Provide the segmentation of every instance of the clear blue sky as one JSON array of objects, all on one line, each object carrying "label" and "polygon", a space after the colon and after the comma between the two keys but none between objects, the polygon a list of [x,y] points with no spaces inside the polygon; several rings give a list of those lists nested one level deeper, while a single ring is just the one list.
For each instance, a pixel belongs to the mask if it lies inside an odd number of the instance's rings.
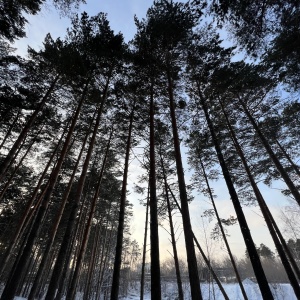
[{"label": "clear blue sky", "polygon": [[[149,0],[87,0],[87,4],[82,4],[79,9],[78,13],[85,11],[91,16],[95,15],[101,12],[107,13],[111,28],[116,32],[122,32],[126,41],[132,39],[135,33],[134,15],[137,15],[139,19],[145,17],[147,10],[151,5],[153,1]],[[50,32],[53,38],[63,37],[65,36],[66,28],[70,26],[70,21],[68,17],[63,17],[51,6],[51,2],[48,2],[36,16],[29,15],[27,19],[29,21],[26,27],[27,38],[19,39],[13,46],[17,48],[18,53],[23,55],[25,55],[28,43],[31,47],[38,49],[47,33]]]}]

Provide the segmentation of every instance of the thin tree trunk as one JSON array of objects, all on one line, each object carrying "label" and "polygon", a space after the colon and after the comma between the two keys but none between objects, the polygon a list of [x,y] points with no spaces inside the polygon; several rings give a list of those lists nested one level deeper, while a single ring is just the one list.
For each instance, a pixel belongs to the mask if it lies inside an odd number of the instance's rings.
[{"label": "thin tree trunk", "polygon": [[298,176],[300,177],[300,171],[299,166],[296,165],[291,158],[284,148],[278,140],[276,138],[276,144],[277,144],[284,155],[285,157],[289,162]]},{"label": "thin tree trunk", "polygon": [[121,193],[119,211],[118,227],[117,234],[117,238],[114,264],[112,281],[111,292],[111,300],[118,300],[120,274],[122,254],[123,244],[123,239],[125,219],[126,199],[128,172],[130,153],[132,139],[131,139],[133,127],[133,122],[135,106],[135,101],[134,101],[130,117],[128,133],[126,148],[124,168],[123,175],[122,189]]},{"label": "thin tree trunk", "polygon": [[175,111],[175,107],[173,93],[173,85],[170,72],[169,71],[167,75],[168,79],[168,89],[170,105],[170,111],[172,123],[173,135],[174,147],[178,180],[180,196],[182,213],[183,227],[184,232],[186,249],[188,266],[189,276],[191,291],[191,295],[193,300],[202,300],[202,295],[201,295],[199,275],[198,272],[196,256],[194,247],[192,230],[190,218],[188,205],[188,201],[183,168],[181,154],[178,132]]},{"label": "thin tree trunk", "polygon": [[[41,250],[37,246],[34,252],[33,256],[28,267],[29,267],[28,270],[30,270],[26,273],[30,274],[33,274],[39,259],[40,255],[40,253],[36,253]],[[27,278],[27,282],[24,288],[24,292],[23,290],[22,295],[24,297],[26,297],[27,294],[31,284],[31,278]]]},{"label": "thin tree trunk", "polygon": [[149,192],[150,194],[149,183],[148,185],[148,190],[146,206],[146,214],[145,221],[144,240],[143,249],[142,264],[141,275],[140,294],[140,300],[143,300],[144,298],[144,289],[145,271],[145,262],[146,258],[147,240],[148,224],[148,220],[149,202]]},{"label": "thin tree trunk", "polygon": [[197,82],[198,91],[200,100],[213,141],[217,155],[222,171],[234,208],[236,212],[239,223],[241,230],[253,268],[260,290],[264,299],[269,300],[273,300],[274,298],[271,291],[266,277],[259,257],[254,243],[244,214],[239,200],[228,169],[224,158],[222,152],[218,139],[214,130],[215,130],[209,114],[208,109],[200,89],[199,83]]},{"label": "thin tree trunk", "polygon": [[6,180],[5,179],[5,178],[9,172],[10,169],[13,168],[14,163],[16,159],[19,155],[19,154],[22,150],[26,142],[26,140],[28,136],[29,135],[26,135],[21,143],[14,156],[10,163],[9,163],[7,167],[7,171],[2,181]]},{"label": "thin tree trunk", "polygon": [[[104,272],[101,272],[104,270],[106,262],[106,256],[108,252],[107,239],[109,239],[109,244],[111,239],[112,228],[111,230],[108,237],[108,219],[106,220],[105,231],[105,235],[104,240],[102,244],[101,254],[99,268],[99,279],[97,284],[96,293],[96,298],[97,300],[100,296],[101,289],[102,285],[103,276]],[[107,216],[110,214],[111,210],[111,205],[112,203],[110,201],[108,212],[106,216]],[[105,246],[107,247],[105,250]]]},{"label": "thin tree trunk", "polygon": [[[27,223],[29,222],[34,211],[32,208],[33,205],[39,190],[45,177],[52,162],[58,150],[60,144],[66,131],[66,127],[57,144],[41,176],[32,196],[28,203],[14,235],[3,257],[0,266],[1,264],[0,271],[0,278],[6,265],[6,264],[10,257],[13,251],[12,251],[15,246],[18,239],[20,235],[26,221],[27,219]],[[31,210],[31,215],[30,213]]]},{"label": "thin tree trunk", "polygon": [[26,135],[31,128],[39,112],[41,111],[48,99],[54,89],[57,82],[60,76],[56,76],[56,77],[51,84],[47,91],[45,95],[27,122],[25,126],[4,160],[1,164],[0,167],[0,182],[2,181],[5,174],[9,165],[11,163],[16,152],[19,147],[24,139]]},{"label": "thin tree trunk", "polygon": [[75,113],[67,136],[59,159],[56,166],[51,175],[49,181],[49,186],[46,192],[36,217],[34,226],[33,226],[20,260],[12,277],[10,284],[6,285],[2,294],[1,300],[13,300],[16,290],[16,286],[19,282],[21,278],[22,274],[26,267],[35,240],[39,232],[41,225],[41,223],[45,215],[55,185],[63,162],[66,155],[67,151],[75,126],[77,122],[80,111],[84,101],[88,86],[88,82],[87,82],[78,105]]},{"label": "thin tree trunk", "polygon": [[[218,286],[222,294],[226,300],[229,300],[229,298],[224,289],[218,277],[214,271],[211,265],[209,260],[206,256],[203,250],[193,232],[192,231],[193,239],[195,242],[199,251],[212,275]],[[169,184],[168,187],[168,188],[176,205],[182,215],[182,210],[175,196],[170,188]]]},{"label": "thin tree trunk", "polygon": [[66,250],[67,254],[66,255],[66,259],[61,267],[62,269],[59,280],[58,285],[57,294],[56,292],[55,300],[60,300],[63,298],[63,294],[67,291],[68,281],[70,281],[73,268],[73,264],[75,264],[76,256],[76,250],[75,248],[74,253],[72,261],[72,265],[70,268],[70,262],[72,255],[73,250],[79,230],[79,228],[82,222],[81,221],[85,216],[86,211],[84,210],[84,206],[85,200],[83,200],[81,205],[80,214],[80,220],[78,220],[75,232],[73,236],[73,238],[72,242],[68,244],[68,248]]},{"label": "thin tree trunk", "polygon": [[21,109],[19,108],[16,116],[11,125],[10,125],[8,130],[2,141],[0,145],[0,150],[1,150],[10,134],[11,134],[12,130],[16,123],[20,115],[21,111]]},{"label": "thin tree trunk", "polygon": [[235,261],[228,242],[219,214],[217,210],[213,196],[208,180],[203,163],[200,157],[199,158],[200,164],[202,169],[205,180],[210,198],[211,201],[214,209],[219,227],[221,231],[224,242],[230,258],[236,277],[241,290],[243,296],[245,300],[248,300],[248,298],[242,283],[242,281],[237,268]]},{"label": "thin tree trunk", "polygon": [[243,151],[238,141],[234,131],[230,123],[226,112],[223,105],[220,100],[220,104],[222,108],[223,113],[226,119],[227,126],[228,126],[232,139],[236,149],[241,159],[251,185],[256,197],[264,218],[277,250],[281,260],[296,296],[300,299],[300,288],[292,268],[286,256],[283,248],[276,233],[271,221],[270,216],[271,215],[270,211],[266,209],[267,206],[260,192],[252,175]]},{"label": "thin tree trunk", "polygon": [[84,234],[83,235],[83,239],[77,260],[76,264],[75,271],[72,278],[71,285],[66,296],[66,300],[71,300],[75,298],[76,288],[78,281],[79,274],[81,269],[81,265],[84,258],[86,249],[88,242],[89,237],[92,224],[92,220],[93,220],[96,208],[96,204],[99,197],[101,188],[101,184],[104,172],[109,151],[113,132],[113,128],[112,128],[104,156],[102,165],[98,180],[98,181],[95,193],[93,199],[91,203],[90,211]]},{"label": "thin tree trunk", "polygon": [[32,140],[28,147],[26,151],[18,163],[15,167],[7,182],[5,184],[0,194],[0,202],[1,202],[5,193],[9,187],[13,179],[15,174],[16,174],[23,162],[25,158],[26,158],[30,151],[33,145],[37,139],[39,134],[41,133],[43,127],[42,127],[35,136]]},{"label": "thin tree trunk", "polygon": [[68,246],[70,237],[71,237],[75,226],[76,217],[84,185],[89,164],[90,160],[93,150],[102,114],[103,107],[107,96],[109,81],[110,78],[108,78],[103,92],[103,96],[99,107],[97,117],[92,136],[87,153],[78,184],[75,198],[73,201],[73,203],[67,226],[57,259],[51,278],[45,300],[53,300],[55,296],[56,290],[58,287],[59,280],[62,267],[66,258],[66,250]]},{"label": "thin tree trunk", "polygon": [[[113,223],[111,230],[110,228],[108,244],[106,247],[103,261],[101,270],[101,274],[98,286],[99,287],[98,292],[99,292],[99,296],[100,298],[101,288],[102,288],[104,279],[105,273],[109,267],[107,266],[107,262],[109,258],[109,252],[112,251],[112,247],[114,247],[114,245],[112,245],[114,225]],[[110,289],[107,286],[106,291],[106,293],[108,293]],[[97,294],[98,296],[98,293]]]},{"label": "thin tree trunk", "polygon": [[[99,220],[98,222],[95,226],[95,234],[96,238],[94,239],[93,244],[91,256],[91,259],[88,265],[88,273],[86,277],[84,294],[83,297],[85,299],[90,299],[90,296],[94,294],[93,285],[92,286],[93,277],[93,273],[95,269],[96,256],[96,252],[99,242],[100,230],[100,226],[101,218],[99,223]],[[93,297],[93,296],[91,297],[92,299]]]},{"label": "thin tree trunk", "polygon": [[239,102],[243,108],[244,111],[250,122],[260,138],[261,141],[267,152],[277,169],[281,175],[282,178],[285,182],[298,204],[300,205],[300,194],[297,188],[292,181],[282,165],[276,155],[273,151],[267,140],[254,119],[244,102],[239,98]]},{"label": "thin tree trunk", "polygon": [[176,272],[177,285],[178,289],[178,296],[179,300],[184,300],[180,271],[178,257],[176,243],[175,235],[174,230],[172,217],[172,213],[169,196],[168,189],[167,179],[162,156],[160,151],[161,164],[163,172],[164,183],[165,187],[165,193],[166,197],[168,214],[170,229],[171,240],[173,251],[175,268]]},{"label": "thin tree trunk", "polygon": [[39,266],[39,269],[36,275],[29,295],[28,300],[34,300],[35,295],[39,285],[40,280],[47,262],[52,246],[54,242],[55,238],[61,219],[68,199],[73,183],[81,158],[83,152],[91,129],[92,123],[93,125],[94,115],[91,121],[89,128],[85,136],[85,138],[82,144],[81,150],[79,154],[71,176],[67,187],[64,193],[64,195],[61,201],[61,205],[58,212],[49,236],[47,242],[42,260]]}]

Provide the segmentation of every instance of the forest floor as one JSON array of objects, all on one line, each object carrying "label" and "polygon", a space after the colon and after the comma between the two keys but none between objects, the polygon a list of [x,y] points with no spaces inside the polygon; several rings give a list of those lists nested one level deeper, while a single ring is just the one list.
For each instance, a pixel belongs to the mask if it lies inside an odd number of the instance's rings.
[{"label": "forest floor", "polygon": [[[290,284],[282,284],[278,283],[276,284],[270,284],[275,300],[297,300],[295,295]],[[214,285],[206,283],[201,283],[201,288],[203,300],[224,300],[224,298],[218,287],[214,283]],[[262,300],[258,285],[247,278],[246,280],[242,281],[249,300]],[[177,288],[176,283],[172,282],[162,282],[162,300],[177,300]],[[243,300],[243,296],[237,283],[223,283],[223,286],[230,300]],[[139,283],[137,282],[132,284],[125,296],[118,298],[121,300],[139,300],[140,296]],[[184,300],[191,300],[190,293],[188,283],[183,282],[184,296]],[[150,300],[151,297],[149,289],[149,285],[146,284],[144,296],[144,300]],[[77,300],[83,300],[82,295],[78,293],[76,299]],[[26,298],[18,297],[13,300],[26,300]]]},{"label": "forest floor", "polygon": [[[274,296],[275,300],[297,300],[297,299],[290,284],[278,284],[270,284],[272,292]],[[225,300],[217,285],[214,285],[206,283],[202,283],[201,288],[203,300]],[[262,300],[258,285],[247,278],[246,280],[242,281],[249,300]],[[162,284],[162,300],[177,300],[177,290],[176,283],[166,282]],[[223,283],[223,286],[230,300],[242,300],[244,299],[237,283]],[[140,300],[139,289],[140,288],[136,288],[133,286],[125,297],[121,298],[123,300]],[[190,294],[189,287],[187,283],[183,283],[184,295],[184,299],[187,300],[191,299]],[[151,300],[150,292],[146,290],[144,296],[144,300]]]}]

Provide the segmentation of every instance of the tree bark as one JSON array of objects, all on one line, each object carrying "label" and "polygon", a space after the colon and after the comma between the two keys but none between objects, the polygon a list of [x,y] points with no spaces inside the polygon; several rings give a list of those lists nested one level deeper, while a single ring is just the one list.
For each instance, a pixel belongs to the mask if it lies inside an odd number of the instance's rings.
[{"label": "tree bark", "polygon": [[144,289],[145,271],[145,263],[146,257],[147,241],[148,223],[148,219],[149,203],[149,199],[150,197],[149,192],[150,194],[149,183],[148,185],[148,190],[146,206],[146,214],[145,221],[144,240],[143,248],[142,263],[141,275],[140,292],[140,300],[143,300],[144,298]]},{"label": "tree bark", "polygon": [[285,182],[298,204],[300,205],[300,194],[297,188],[292,181],[282,165],[274,152],[268,142],[264,135],[245,104],[240,98],[238,98],[241,105],[244,111],[250,122],[260,138],[261,141],[267,152],[277,169],[281,175],[282,178]]},{"label": "tree bark", "polygon": [[[229,300],[228,296],[225,291],[218,277],[214,271],[211,265],[209,260],[206,256],[203,250],[193,232],[192,231],[193,239],[195,242],[199,251],[212,275],[218,286],[222,294],[226,300]],[[168,188],[176,204],[176,205],[182,215],[182,210],[181,208],[169,185],[168,184]]]},{"label": "tree bark", "polygon": [[[88,274],[87,274],[85,282],[85,286],[83,298],[86,299],[90,299],[90,295],[92,295],[95,293],[93,284],[92,286],[93,277],[93,273],[96,268],[96,260],[97,254],[96,256],[98,245],[99,245],[100,227],[101,222],[102,220],[100,218],[100,222],[98,222],[95,226],[95,230],[94,228],[96,238],[94,239],[93,244],[91,256],[91,259],[88,265]],[[93,296],[91,296],[92,299]]]},{"label": "tree bark", "polygon": [[241,290],[243,296],[245,300],[248,300],[248,298],[245,290],[243,286],[242,281],[237,268],[235,261],[228,242],[219,214],[217,210],[213,196],[208,180],[203,163],[200,157],[199,158],[200,164],[202,169],[205,180],[207,187],[210,199],[212,203],[217,220],[219,227],[221,231],[224,242],[230,258],[236,277]]},{"label": "tree bark", "polygon": [[51,84],[49,88],[39,104],[27,122],[25,126],[4,160],[1,164],[0,167],[0,182],[2,181],[4,176],[6,173],[8,167],[11,163],[15,154],[28,132],[31,128],[38,114],[42,109],[49,98],[51,94],[54,89],[57,82],[60,76],[56,76],[56,77]]},{"label": "tree bark", "polygon": [[287,152],[278,140],[276,138],[276,144],[277,144],[284,155],[285,157],[289,162],[297,175],[300,177],[300,171],[299,166],[296,165],[291,158]]},{"label": "tree bark", "polygon": [[186,249],[188,266],[189,276],[191,291],[191,295],[193,300],[202,300],[202,297],[200,287],[200,283],[197,265],[195,250],[193,240],[193,236],[190,218],[188,205],[188,201],[183,168],[182,163],[181,153],[178,133],[174,102],[172,80],[171,75],[168,71],[167,78],[168,76],[168,87],[169,99],[170,113],[172,122],[173,138],[177,172],[180,195],[182,213],[183,227],[184,232]]},{"label": "tree bark", "polygon": [[76,264],[75,271],[72,278],[71,285],[66,296],[66,300],[71,300],[75,298],[76,288],[80,271],[81,269],[81,265],[84,258],[85,253],[89,237],[93,219],[96,208],[96,204],[99,197],[100,193],[101,184],[106,164],[108,154],[112,137],[113,132],[113,128],[112,128],[108,142],[102,165],[101,171],[100,172],[96,189],[91,205],[90,211],[84,234],[83,235],[83,239],[77,260]]},{"label": "tree bark", "polygon": [[175,266],[177,283],[178,291],[178,296],[179,300],[183,300],[184,298],[182,286],[178,257],[176,244],[176,240],[174,230],[173,222],[172,217],[172,213],[169,196],[168,189],[168,187],[166,175],[163,159],[160,151],[161,166],[162,166],[164,182],[165,194],[166,199],[167,203],[167,208],[169,221],[170,229],[171,240],[173,251],[174,262]]},{"label": "tree bark", "polygon": [[205,116],[212,138],[217,155],[222,171],[233,205],[236,212],[239,223],[249,256],[263,299],[269,300],[273,300],[274,298],[271,291],[266,277],[259,257],[254,243],[244,214],[237,194],[235,189],[228,169],[224,158],[222,152],[218,139],[216,135],[215,130],[208,111],[208,108],[201,92],[199,82],[196,82],[201,105],[203,109]]},{"label": "tree bark", "polygon": [[81,198],[82,193],[90,160],[93,150],[95,143],[97,133],[99,126],[103,108],[107,96],[109,81],[110,78],[108,78],[103,92],[103,96],[99,107],[96,121],[91,139],[82,170],[79,180],[75,198],[74,198],[72,207],[67,226],[57,259],[55,265],[51,278],[45,300],[53,300],[55,296],[56,290],[58,286],[59,281],[62,267],[66,258],[67,253],[66,251],[68,247],[69,241],[73,231],[75,225],[76,217]]},{"label": "tree bark", "polygon": [[43,257],[39,266],[38,271],[36,275],[27,300],[34,300],[39,284],[51,250],[62,216],[68,199],[73,183],[81,158],[83,152],[88,138],[90,134],[91,127],[93,123],[94,117],[93,117],[90,123],[89,129],[86,134],[79,154],[71,176],[63,197],[61,201],[61,205],[58,212],[49,236],[47,242],[47,244],[45,248]]},{"label": "tree bark", "polygon": [[35,136],[30,143],[26,151],[23,155],[18,163],[15,167],[7,182],[5,184],[0,194],[0,202],[1,202],[5,193],[9,187],[13,179],[15,174],[16,174],[23,162],[25,158],[26,158],[30,151],[33,145],[36,141],[38,137],[38,136],[41,132],[43,127],[42,127]]},{"label": "tree bark", "polygon": [[[248,165],[246,158],[233,129],[229,121],[229,119],[223,105],[220,100],[220,104],[227,123],[232,140],[239,156],[243,164],[245,170],[249,179],[251,186],[254,192],[261,210],[269,231],[271,235],[285,270],[290,282],[296,296],[296,297],[300,299],[300,288],[297,279],[289,262],[285,254],[283,247],[280,242],[272,223],[270,218],[271,214],[268,208],[264,199],[261,194]],[[275,222],[273,218],[271,219]]]},{"label": "tree bark", "polygon": [[23,271],[25,270],[35,239],[39,232],[43,218],[44,218],[55,185],[63,162],[66,155],[69,144],[83,104],[87,90],[88,86],[88,82],[87,82],[78,105],[75,113],[64,144],[63,148],[61,152],[60,157],[55,168],[52,173],[49,180],[49,186],[46,192],[42,202],[33,226],[32,228],[25,247],[22,253],[18,264],[10,282],[10,284],[6,285],[2,294],[1,300],[13,300],[15,295],[17,285],[21,279]]},{"label": "tree bark", "polygon": [[126,148],[124,168],[123,177],[122,188],[120,200],[119,213],[118,227],[117,234],[117,240],[116,244],[114,266],[113,271],[111,291],[111,300],[118,300],[121,264],[123,245],[123,239],[125,218],[126,198],[126,193],[128,173],[129,162],[131,145],[132,139],[133,122],[135,107],[135,101],[134,101],[130,117],[128,133]]},{"label": "tree bark", "polygon": [[9,128],[2,141],[0,145],[0,150],[1,150],[10,134],[11,134],[12,130],[16,123],[19,118],[21,111],[21,109],[19,108],[16,116],[12,123],[9,127]]}]

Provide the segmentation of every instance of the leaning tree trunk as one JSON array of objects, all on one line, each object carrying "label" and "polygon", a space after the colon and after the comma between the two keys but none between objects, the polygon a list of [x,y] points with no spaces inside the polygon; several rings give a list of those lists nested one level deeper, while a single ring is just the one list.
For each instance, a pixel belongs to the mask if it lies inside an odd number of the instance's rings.
[{"label": "leaning tree trunk", "polygon": [[298,166],[295,164],[290,156],[278,140],[276,138],[276,143],[279,147],[283,154],[286,159],[288,160],[296,174],[300,177],[300,171],[299,166]]},{"label": "leaning tree trunk", "polygon": [[[93,241],[91,257],[91,259],[88,265],[88,273],[86,277],[85,283],[85,287],[83,297],[85,299],[90,299],[90,296],[94,294],[94,286],[92,285],[93,279],[93,275],[94,271],[96,268],[96,259],[97,255],[96,255],[98,247],[99,242],[100,230],[100,226],[102,219],[100,219],[95,226],[94,232],[96,237]],[[91,296],[92,299],[94,297],[92,296]]]},{"label": "leaning tree trunk", "polygon": [[198,94],[205,116],[212,138],[217,155],[222,171],[234,208],[236,212],[240,227],[253,268],[260,290],[264,299],[269,300],[273,300],[274,298],[271,291],[266,277],[259,257],[254,243],[244,214],[237,194],[235,189],[228,169],[224,158],[222,152],[218,139],[216,135],[214,127],[209,114],[207,106],[201,91],[199,83],[197,81]]},{"label": "leaning tree trunk", "polygon": [[127,141],[126,146],[125,160],[123,176],[122,188],[120,201],[119,212],[118,228],[117,233],[117,238],[115,254],[114,266],[113,271],[111,291],[111,300],[118,300],[120,274],[122,254],[123,244],[123,239],[125,219],[126,197],[126,193],[128,173],[129,162],[131,145],[132,139],[131,139],[133,127],[133,122],[135,106],[135,100],[133,106],[130,117],[128,133]]},{"label": "leaning tree trunk", "polygon": [[[80,230],[79,230],[82,223],[82,220],[84,220],[87,212],[86,213],[85,204],[85,197],[82,201],[80,209],[79,208],[80,214],[73,235],[72,240],[68,245],[66,250],[66,258],[65,260],[61,266],[61,270],[57,291],[55,298],[55,300],[61,300],[63,297],[64,292],[67,290],[68,282],[70,280],[73,269],[73,266],[76,260],[76,255],[77,249],[74,249],[74,253],[72,261],[72,265],[70,268],[70,262],[72,255],[73,249],[76,242],[76,238],[80,235]],[[58,257],[59,252],[59,250],[57,255]]]},{"label": "leaning tree trunk", "polygon": [[42,202],[36,218],[33,225],[26,244],[22,253],[19,261],[15,271],[12,275],[9,283],[5,287],[0,300],[13,300],[16,292],[16,287],[19,283],[22,277],[23,272],[26,268],[27,263],[35,241],[40,229],[42,221],[46,213],[50,200],[53,191],[58,178],[59,173],[68,149],[70,141],[82,107],[84,101],[88,86],[88,82],[87,82],[78,105],[75,113],[64,144],[63,148],[61,152],[60,157],[55,168],[52,173],[49,180],[49,185]]},{"label": "leaning tree trunk", "polygon": [[169,196],[168,189],[166,174],[163,161],[163,158],[160,151],[161,164],[163,173],[164,185],[165,193],[167,204],[167,208],[169,221],[170,229],[171,240],[173,251],[174,262],[175,266],[177,283],[178,291],[178,296],[179,300],[183,300],[184,298],[182,286],[178,257],[177,249],[176,245],[176,241],[172,217],[172,213]]},{"label": "leaning tree trunk", "polygon": [[86,134],[79,154],[71,176],[67,187],[62,198],[60,207],[55,220],[49,236],[47,240],[47,244],[44,251],[43,257],[39,266],[39,268],[34,280],[28,299],[29,300],[34,300],[36,293],[38,289],[41,278],[49,256],[51,252],[51,250],[61,219],[68,199],[73,183],[81,158],[83,152],[88,138],[90,134],[91,127],[94,120],[93,116],[89,128]]},{"label": "leaning tree trunk", "polygon": [[1,202],[5,194],[11,183],[14,178],[14,176],[17,172],[25,159],[29,153],[32,147],[36,141],[43,128],[43,125],[40,130],[38,132],[34,137],[30,143],[26,151],[23,155],[18,163],[15,167],[12,173],[7,181],[4,186],[0,194],[0,202]]},{"label": "leaning tree trunk", "polygon": [[57,75],[48,89],[45,95],[33,113],[30,117],[25,126],[19,135],[19,136],[13,145],[3,162],[1,163],[0,168],[0,182],[2,181],[5,174],[9,165],[12,161],[15,154],[28,132],[31,128],[37,117],[37,116],[42,109],[52,93],[59,78]]},{"label": "leaning tree trunk", "polygon": [[76,217],[78,210],[85,181],[90,160],[92,154],[96,139],[97,134],[104,105],[107,95],[109,83],[109,78],[108,78],[103,92],[103,96],[99,107],[97,116],[96,121],[91,139],[89,145],[85,160],[79,180],[77,189],[76,193],[71,210],[67,226],[57,259],[55,265],[51,278],[45,300],[53,300],[57,289],[61,273],[61,269],[63,268],[64,262],[66,258],[67,250],[70,239],[75,226]]},{"label": "leaning tree trunk", "polygon": [[9,127],[9,128],[2,141],[0,145],[0,150],[1,150],[5,143],[7,139],[11,133],[13,129],[13,128],[18,120],[21,112],[21,109],[19,108],[16,116],[12,123]]},{"label": "leaning tree trunk", "polygon": [[[211,265],[209,260],[206,256],[196,237],[194,233],[192,231],[193,238],[199,251],[212,275],[218,286],[224,298],[224,299],[229,300],[229,298],[224,289],[217,275],[214,271]],[[168,188],[176,205],[182,215],[182,210],[176,198],[169,185],[168,184]]]},{"label": "leaning tree trunk", "polygon": [[297,188],[292,181],[282,165],[274,152],[271,147],[255,120],[248,109],[244,102],[239,98],[239,102],[241,105],[245,113],[253,127],[257,133],[261,141],[267,152],[277,169],[281,175],[282,178],[285,182],[298,204],[300,205],[300,194]]},{"label": "leaning tree trunk", "polygon": [[169,103],[173,134],[174,149],[175,153],[177,173],[181,204],[183,225],[188,266],[189,277],[191,290],[191,295],[193,300],[198,300],[202,299],[197,263],[193,239],[193,236],[190,218],[188,205],[188,201],[186,187],[184,173],[182,162],[180,146],[177,125],[176,117],[175,112],[175,107],[173,93],[173,85],[171,75],[168,71],[167,77],[168,83]]},{"label": "leaning tree trunk", "polygon": [[243,285],[242,282],[241,278],[236,265],[234,258],[229,245],[224,229],[216,207],[214,199],[206,173],[203,163],[200,157],[199,158],[200,163],[203,173],[204,177],[208,191],[214,210],[217,220],[219,227],[221,231],[224,242],[230,258],[236,277],[241,290],[243,296],[245,300],[248,300],[248,298]]},{"label": "leaning tree trunk", "polygon": [[88,218],[88,219],[85,230],[83,235],[83,239],[77,260],[75,270],[72,279],[71,284],[66,296],[66,300],[71,300],[75,298],[76,288],[82,263],[85,253],[87,246],[91,228],[94,215],[96,208],[96,204],[99,197],[100,193],[101,184],[106,164],[108,154],[112,137],[113,132],[113,128],[112,128],[104,156],[102,165],[97,184],[96,190],[93,199],[91,203],[90,212]]},{"label": "leaning tree trunk", "polygon": [[289,262],[284,251],[283,246],[282,246],[274,228],[272,224],[272,219],[274,222],[274,218],[270,219],[271,214],[267,207],[267,206],[259,190],[253,177],[247,162],[246,158],[233,129],[229,121],[229,119],[223,105],[220,100],[221,107],[225,117],[228,128],[233,142],[239,156],[242,162],[257,200],[261,210],[269,231],[271,235],[285,270],[295,294],[299,300],[300,298],[300,288],[297,279]]}]

